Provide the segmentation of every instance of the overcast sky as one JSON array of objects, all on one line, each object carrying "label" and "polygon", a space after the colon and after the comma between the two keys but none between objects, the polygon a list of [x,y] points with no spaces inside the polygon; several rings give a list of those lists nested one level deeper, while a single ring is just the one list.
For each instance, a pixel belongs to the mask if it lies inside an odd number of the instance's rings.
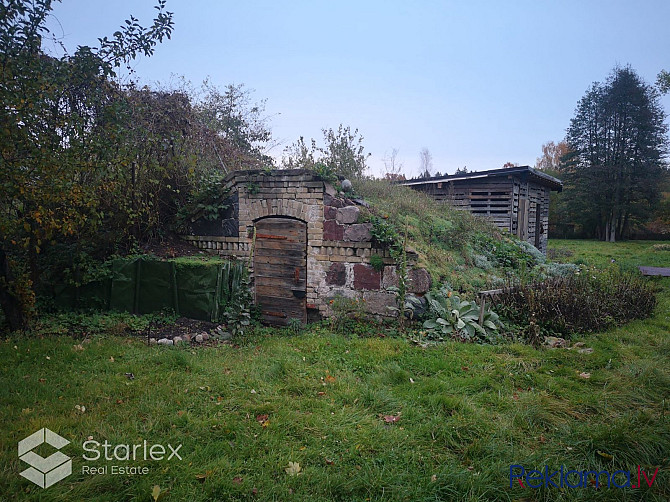
[{"label": "overcast sky", "polygon": [[[141,59],[133,66],[142,84],[168,84],[177,74],[198,85],[207,77],[217,86],[244,83],[258,100],[267,99],[266,108],[274,138],[283,144],[269,153],[280,159],[282,148],[300,137],[322,139],[321,128],[336,128],[341,123],[361,132],[373,175],[383,173],[383,158],[395,148],[408,176],[419,174],[419,151],[425,147],[433,154],[433,170],[452,174],[459,166],[474,170],[498,168],[508,161],[533,166],[544,142],[562,140],[578,101],[593,81],[604,81],[615,65],[631,65],[646,82],[653,84],[660,69],[670,70],[670,0],[487,1],[304,1],[231,1],[167,0],[167,10],[174,12],[175,28],[172,39],[158,46],[154,57]],[[65,0],[55,4],[49,26],[72,53],[78,45],[96,45],[99,37],[110,36],[131,13],[149,26],[155,12],[152,0]],[[670,112],[670,95],[662,99],[666,112]]]}]

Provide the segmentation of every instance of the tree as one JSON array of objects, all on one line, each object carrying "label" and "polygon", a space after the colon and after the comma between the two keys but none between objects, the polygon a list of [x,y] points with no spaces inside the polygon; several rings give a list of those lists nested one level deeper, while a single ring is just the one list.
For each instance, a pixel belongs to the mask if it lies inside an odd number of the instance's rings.
[{"label": "tree", "polygon": [[391,180],[403,180],[406,178],[401,173],[403,169],[403,163],[398,161],[397,156],[399,152],[398,148],[393,148],[390,154],[387,153],[382,160],[384,164],[386,173],[385,174],[385,178]]},{"label": "tree", "polygon": [[616,67],[604,83],[594,83],[581,100],[568,129],[566,140],[570,150],[564,162],[566,196],[584,229],[603,240],[613,241],[626,235],[632,223],[646,218],[659,197],[659,182],[663,176],[665,167],[663,161],[668,146],[667,127],[664,123],[665,116],[659,101],[658,93],[650,86],[644,83],[630,67]]},{"label": "tree", "polygon": [[657,84],[659,91],[663,94],[667,94],[670,90],[670,72],[663,70],[658,74],[657,80]]},{"label": "tree", "polygon": [[366,162],[370,154],[364,152],[363,137],[357,129],[352,133],[349,126],[344,127],[341,123],[336,132],[331,128],[322,130],[324,142],[324,146],[317,146],[316,141],[312,139],[309,147],[302,136],[296,143],[284,148],[282,163],[283,168],[295,168],[314,169],[320,165],[324,167],[326,171],[345,178],[361,178],[367,168]]},{"label": "tree", "polygon": [[223,141],[223,149],[219,148],[221,160],[226,169],[234,170],[265,167],[274,163],[273,159],[266,152],[271,143],[272,135],[265,112],[265,101],[251,102],[251,90],[246,89],[243,84],[226,86],[223,93],[207,81],[202,85],[206,96],[195,105],[197,118],[203,127],[216,133]]},{"label": "tree", "polygon": [[114,147],[119,129],[119,88],[111,79],[119,67],[141,54],[151,56],[157,44],[170,37],[173,27],[172,14],[165,11],[165,0],[158,0],[156,19],[149,28],[142,27],[133,16],[112,37],[100,39],[99,48],[79,47],[73,55],[57,59],[41,52],[41,39],[47,32],[45,21],[51,10],[51,0],[28,1],[8,0],[0,7],[0,124],[0,157],[3,176],[0,182],[0,302],[12,329],[26,328],[33,307],[34,295],[33,285],[37,278],[37,257],[43,247],[55,238],[94,231],[103,218],[98,203],[107,186],[104,180],[113,164]]},{"label": "tree", "polygon": [[432,159],[432,155],[428,148],[425,147],[421,149],[420,154],[420,173],[421,171],[420,177],[427,178],[431,176],[433,166]]},{"label": "tree", "polygon": [[564,141],[560,141],[557,145],[554,141],[550,141],[542,145],[542,156],[537,158],[535,168],[539,170],[544,171],[552,175],[561,171],[562,165],[561,160],[569,151],[568,144]]}]

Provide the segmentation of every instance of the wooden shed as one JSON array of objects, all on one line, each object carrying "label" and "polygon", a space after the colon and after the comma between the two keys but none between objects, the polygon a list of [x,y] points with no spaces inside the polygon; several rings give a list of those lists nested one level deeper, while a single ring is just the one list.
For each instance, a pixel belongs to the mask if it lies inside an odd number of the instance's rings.
[{"label": "wooden shed", "polygon": [[469,173],[416,179],[402,182],[402,184],[427,194],[438,201],[449,203],[458,209],[468,210],[473,214],[487,218],[499,228],[507,231],[532,244],[542,252],[546,254],[548,231],[549,201],[550,191],[562,191],[562,181],[528,166],[522,166]]}]

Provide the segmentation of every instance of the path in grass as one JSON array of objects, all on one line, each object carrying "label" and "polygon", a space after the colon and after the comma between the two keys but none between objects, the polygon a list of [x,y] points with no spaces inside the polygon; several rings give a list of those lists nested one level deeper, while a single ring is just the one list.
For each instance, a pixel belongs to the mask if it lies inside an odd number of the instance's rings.
[{"label": "path in grass", "polygon": [[[67,337],[5,339],[0,345],[1,375],[0,500],[150,500],[153,485],[169,491],[161,500],[635,500],[668,500],[670,496],[670,310],[669,279],[660,279],[663,288],[655,317],[604,333],[576,338],[595,350],[590,355],[561,349],[538,351],[522,345],[487,346],[447,343],[424,350],[400,339],[352,339],[315,327],[302,336],[264,330],[234,346],[198,349],[148,347],[137,340],[102,336],[87,343]],[[635,490],[603,489],[509,488],[509,467],[512,463],[531,468],[607,470],[659,471],[652,487]],[[17,475],[26,465],[17,458],[16,442],[44,426],[72,441],[63,451],[73,458],[73,474],[45,491]],[[182,461],[84,461],[82,444],[88,438],[113,444],[157,443],[179,445]],[[149,467],[148,475],[82,475],[83,466],[126,465]],[[295,477],[285,471],[291,461],[299,464],[300,472]],[[383,417],[400,417],[389,423]]]}]

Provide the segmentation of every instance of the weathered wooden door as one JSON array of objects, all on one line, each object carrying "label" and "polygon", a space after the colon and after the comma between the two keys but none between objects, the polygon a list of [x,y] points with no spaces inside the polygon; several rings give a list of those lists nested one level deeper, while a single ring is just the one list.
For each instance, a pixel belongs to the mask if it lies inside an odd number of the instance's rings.
[{"label": "weathered wooden door", "polygon": [[306,259],[307,227],[306,223],[295,219],[276,217],[269,217],[258,220],[255,225],[256,231],[256,240],[254,258],[254,268],[256,303],[260,307],[263,321],[270,324],[287,325],[292,317],[306,323]]}]

